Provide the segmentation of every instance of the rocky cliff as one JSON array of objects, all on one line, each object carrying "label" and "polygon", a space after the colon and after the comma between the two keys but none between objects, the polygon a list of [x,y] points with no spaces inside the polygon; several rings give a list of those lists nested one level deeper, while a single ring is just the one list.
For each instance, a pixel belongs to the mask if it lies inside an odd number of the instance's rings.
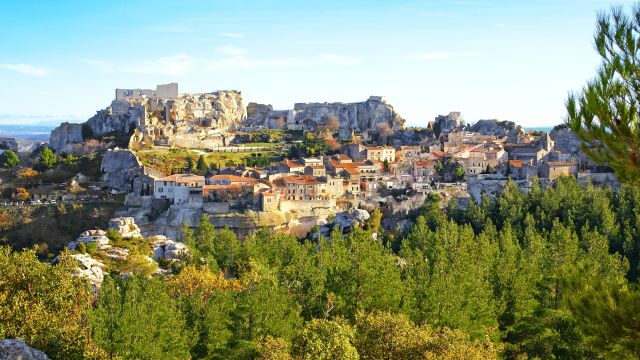
[{"label": "rocky cliff", "polygon": [[106,108],[99,111],[83,124],[74,124],[64,123],[52,131],[50,138],[50,146],[57,152],[68,152],[74,144],[80,143],[89,138],[94,138],[109,134],[133,134],[134,129],[138,129],[141,136],[151,140],[160,145],[171,145],[188,148],[205,148],[225,145],[228,131],[241,126],[246,117],[246,112],[240,91],[231,90],[194,94],[182,94],[175,98],[158,98],[136,97],[115,100]]},{"label": "rocky cliff", "polygon": [[83,142],[82,124],[74,124],[66,122],[52,130],[49,140],[49,147],[58,152],[65,152],[70,151],[71,147],[75,144]]},{"label": "rocky cliff", "polygon": [[271,105],[264,105],[252,103],[247,110],[247,126],[260,126],[268,128],[277,128],[283,125],[290,129],[309,129],[325,124],[331,117],[338,120],[341,132],[351,133],[351,128],[361,132],[368,131],[377,131],[378,124],[385,123],[395,130],[403,129],[405,120],[394,110],[394,108],[381,97],[371,96],[367,101],[351,103],[295,103],[292,110],[272,110]]},{"label": "rocky cliff", "polygon": [[519,135],[524,134],[524,130],[518,125],[511,121],[501,121],[492,119],[490,120],[481,120],[477,121],[474,125],[468,127],[469,132],[470,131],[479,133],[483,135],[493,135],[499,137],[507,136],[515,139]]}]

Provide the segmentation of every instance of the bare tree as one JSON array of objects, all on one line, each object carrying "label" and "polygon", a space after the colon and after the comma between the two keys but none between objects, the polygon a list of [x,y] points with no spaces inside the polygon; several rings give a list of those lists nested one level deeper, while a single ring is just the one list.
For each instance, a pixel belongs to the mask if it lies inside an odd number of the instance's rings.
[{"label": "bare tree", "polygon": [[388,123],[385,122],[377,124],[377,128],[378,134],[382,137],[386,137],[391,135],[395,132],[394,131]]},{"label": "bare tree", "polygon": [[328,116],[326,120],[325,125],[328,130],[332,132],[338,131],[340,127],[340,123],[336,116]]},{"label": "bare tree", "polygon": [[284,117],[280,116],[275,121],[275,126],[279,129],[283,129],[286,125],[286,121]]}]

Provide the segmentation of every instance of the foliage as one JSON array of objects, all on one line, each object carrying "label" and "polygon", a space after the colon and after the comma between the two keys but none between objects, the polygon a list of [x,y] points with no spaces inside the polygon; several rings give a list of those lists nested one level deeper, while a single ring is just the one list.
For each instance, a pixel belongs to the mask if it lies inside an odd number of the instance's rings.
[{"label": "foliage", "polygon": [[185,321],[174,300],[170,298],[165,290],[162,280],[157,279],[147,280],[137,277],[122,280],[106,277],[102,285],[95,309],[90,312],[89,317],[93,338],[112,358],[114,355],[129,358],[162,359],[168,358],[183,359],[189,358],[188,335],[185,326]]},{"label": "foliage", "polygon": [[30,197],[30,195],[28,191],[23,187],[18,187],[12,197],[17,201],[25,201],[29,199]]},{"label": "foliage", "polygon": [[83,359],[87,340],[86,333],[82,329],[85,314],[92,301],[88,284],[71,275],[72,263],[64,259],[54,266],[38,261],[34,251],[11,252],[8,247],[0,247],[0,319],[0,338],[22,338],[31,346],[41,350],[53,359]]},{"label": "foliage", "polygon": [[19,161],[19,159],[16,153],[10,150],[4,150],[4,151],[0,156],[0,167],[7,168],[14,168],[18,165]]},{"label": "foliage", "polygon": [[302,142],[296,143],[289,148],[288,155],[289,158],[295,158],[308,157],[328,155],[334,152],[331,147],[324,138],[315,135],[310,131],[306,132]]},{"label": "foliage", "polygon": [[358,353],[353,344],[355,336],[355,329],[345,321],[340,319],[330,320],[312,319],[302,330],[294,342],[293,351],[297,359],[312,360],[355,360],[359,359]]},{"label": "foliage", "polygon": [[44,170],[53,168],[57,162],[57,158],[50,148],[44,147],[37,160],[36,161],[36,167],[40,170]]},{"label": "foliage", "polygon": [[640,103],[640,66],[638,62],[640,37],[640,7],[635,7],[632,14],[628,15],[620,8],[615,8],[609,13],[601,13],[598,18],[595,39],[595,47],[602,60],[601,64],[594,79],[589,82],[580,93],[570,95],[566,105],[568,113],[567,123],[583,142],[582,148],[595,162],[607,165],[614,169],[619,179],[637,184],[640,178],[640,125],[638,116]]}]

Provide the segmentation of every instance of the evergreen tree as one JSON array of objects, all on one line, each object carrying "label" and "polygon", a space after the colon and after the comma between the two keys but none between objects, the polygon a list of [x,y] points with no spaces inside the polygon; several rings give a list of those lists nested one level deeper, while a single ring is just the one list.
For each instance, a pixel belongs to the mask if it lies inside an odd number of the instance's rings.
[{"label": "evergreen tree", "polygon": [[613,8],[610,13],[603,13],[598,16],[597,29],[594,37],[597,51],[602,61],[595,78],[588,83],[580,93],[570,95],[567,101],[568,118],[567,123],[583,142],[582,148],[595,162],[613,167],[618,178],[626,182],[640,184],[640,125],[638,117],[640,105],[640,65],[638,61],[640,37],[640,8],[636,7],[630,16],[624,13],[623,8]]},{"label": "evergreen tree", "polygon": [[56,155],[52,152],[50,148],[46,147],[42,150],[42,151],[39,157],[36,162],[39,168],[44,170],[53,168],[56,165],[57,161]]},{"label": "evergreen tree", "polygon": [[200,155],[198,159],[196,167],[200,172],[202,174],[206,173],[209,167],[208,166],[205,159],[204,155]]},{"label": "evergreen tree", "polygon": [[4,151],[0,156],[0,167],[7,168],[15,168],[19,163],[19,159],[16,153],[10,150],[4,150]]},{"label": "evergreen tree", "polygon": [[110,277],[106,277],[102,285],[95,308],[90,314],[90,321],[94,340],[109,354],[110,358],[117,356],[127,358],[163,359],[169,358],[184,359],[189,358],[189,339],[184,318],[173,300],[168,295],[161,279],[147,280],[143,278],[135,277],[124,280],[116,280]]}]

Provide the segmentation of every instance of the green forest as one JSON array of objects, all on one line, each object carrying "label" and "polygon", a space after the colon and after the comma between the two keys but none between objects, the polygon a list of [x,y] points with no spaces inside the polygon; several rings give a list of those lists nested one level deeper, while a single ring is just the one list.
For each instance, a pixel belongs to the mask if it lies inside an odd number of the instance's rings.
[{"label": "green forest", "polygon": [[150,278],[141,273],[130,277],[107,276],[96,298],[89,286],[71,275],[70,265],[63,261],[54,266],[38,261],[34,251],[13,252],[5,246],[0,253],[0,337],[19,337],[56,359],[108,358],[137,359],[342,359],[635,358],[640,350],[638,323],[640,293],[636,289],[640,256],[640,190],[626,185],[618,191],[579,185],[574,178],[563,178],[547,191],[535,187],[525,194],[512,182],[496,200],[488,198],[461,211],[453,202],[444,213],[433,196],[416,215],[416,225],[407,233],[382,233],[379,213],[375,212],[367,224],[345,236],[338,232],[316,241],[302,241],[283,233],[258,231],[241,242],[229,230],[216,231],[209,222],[202,222],[196,230],[185,227],[181,238],[194,250],[174,270],[174,275]]}]

